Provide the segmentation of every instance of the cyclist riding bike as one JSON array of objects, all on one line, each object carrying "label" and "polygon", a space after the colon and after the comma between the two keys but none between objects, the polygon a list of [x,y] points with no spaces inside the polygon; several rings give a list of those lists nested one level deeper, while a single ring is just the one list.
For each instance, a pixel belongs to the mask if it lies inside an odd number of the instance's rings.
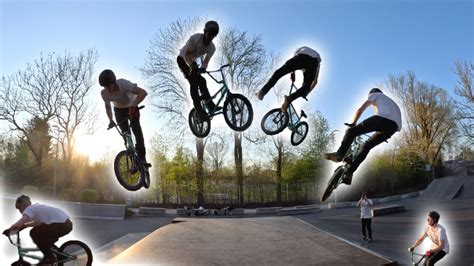
[{"label": "cyclist riding bike", "polygon": [[37,265],[49,265],[57,262],[56,258],[51,250],[60,237],[63,237],[72,231],[73,225],[68,215],[60,209],[46,205],[37,203],[32,205],[29,197],[25,195],[20,195],[16,201],[15,206],[23,216],[7,230],[10,231],[17,231],[27,227],[33,227],[30,232],[30,235],[33,241],[44,255],[43,259]]},{"label": "cyclist riding bike", "polygon": [[[206,79],[199,74],[205,71],[211,58],[215,52],[216,48],[213,42],[212,42],[219,32],[219,24],[215,21],[209,21],[205,24],[204,33],[197,33],[191,36],[184,46],[183,46],[177,59],[178,65],[184,76],[188,81],[190,85],[190,91],[194,107],[198,115],[203,118],[207,118],[207,114],[201,105],[201,99],[205,100],[207,103],[208,110],[214,110],[216,106],[212,100],[207,86]],[[196,60],[205,55],[204,59],[200,68],[198,66]]]},{"label": "cyclist riding bike", "polygon": [[[353,141],[357,136],[371,132],[375,132],[362,146],[361,150],[354,159],[349,168],[344,174],[342,182],[348,185],[351,184],[353,174],[366,157],[371,149],[390,138],[395,133],[401,130],[402,124],[400,108],[393,100],[384,94],[377,88],[372,88],[369,93],[368,98],[357,110],[353,118],[352,123],[347,124],[349,127],[346,132],[339,148],[337,152],[324,154],[325,159],[331,160],[335,162],[340,162],[348,150]],[[357,121],[365,110],[365,109],[371,105],[375,108],[375,115],[368,118],[356,125]]]},{"label": "cyclist riding bike", "polygon": [[308,47],[304,46],[297,49],[294,54],[294,57],[288,60],[283,66],[276,70],[272,76],[268,81],[256,95],[259,100],[262,100],[269,90],[274,87],[278,80],[285,75],[292,72],[291,78],[294,82],[294,71],[301,69],[303,71],[304,79],[302,86],[294,92],[288,96],[285,95],[285,99],[280,111],[285,112],[291,102],[300,97],[306,97],[313,89],[317,85],[320,67],[321,58],[318,52]]},{"label": "cyclist riding bike", "polygon": [[136,149],[138,155],[144,164],[146,164],[146,151],[144,143],[144,139],[142,129],[140,123],[140,112],[138,106],[145,98],[147,96],[147,92],[136,84],[124,79],[117,79],[113,71],[109,69],[105,69],[99,76],[99,83],[104,89],[100,92],[105,103],[106,112],[109,119],[109,124],[108,128],[112,128],[116,125],[113,118],[111,104],[113,102],[115,118],[122,132],[127,132],[131,126],[131,128],[136,140]]},{"label": "cyclist riding bike", "polygon": [[429,211],[427,219],[427,225],[423,233],[419,238],[409,250],[411,252],[424,241],[427,236],[432,242],[430,249],[425,253],[429,255],[425,260],[425,266],[431,266],[440,260],[447,254],[449,253],[449,242],[447,237],[446,230],[441,224],[438,224],[440,218],[440,214],[435,211]]}]

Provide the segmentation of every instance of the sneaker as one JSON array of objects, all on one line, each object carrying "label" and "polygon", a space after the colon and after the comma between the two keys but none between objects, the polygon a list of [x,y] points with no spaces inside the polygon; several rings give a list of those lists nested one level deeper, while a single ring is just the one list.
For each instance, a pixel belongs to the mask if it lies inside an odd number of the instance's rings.
[{"label": "sneaker", "polygon": [[343,176],[342,179],[342,183],[347,184],[345,185],[350,185],[351,183],[353,174],[347,171],[346,171]]},{"label": "sneaker", "polygon": [[370,238],[366,241],[371,242],[372,242],[372,238]]},{"label": "sneaker", "polygon": [[255,93],[256,96],[258,100],[261,100],[259,101],[263,100],[264,96],[262,92],[261,94],[261,91],[259,91]]},{"label": "sneaker", "polygon": [[325,159],[330,160],[336,162],[340,162],[342,161],[342,157],[339,153],[335,152],[333,153],[325,153],[324,156]]},{"label": "sneaker", "polygon": [[367,238],[365,237],[362,238],[363,241],[367,241]]},{"label": "sneaker", "polygon": [[289,97],[287,96],[285,96],[284,102],[281,108],[281,112],[285,113],[287,110],[290,103]]}]

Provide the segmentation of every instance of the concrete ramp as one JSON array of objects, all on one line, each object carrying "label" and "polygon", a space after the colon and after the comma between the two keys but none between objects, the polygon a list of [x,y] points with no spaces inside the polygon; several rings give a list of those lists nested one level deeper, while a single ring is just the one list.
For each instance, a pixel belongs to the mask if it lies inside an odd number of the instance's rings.
[{"label": "concrete ramp", "polygon": [[436,179],[432,181],[419,198],[419,199],[424,200],[450,200],[454,199],[461,189],[463,185],[464,177],[443,177],[445,178]]},{"label": "concrete ramp", "polygon": [[455,199],[461,199],[463,200],[474,199],[474,176],[470,176],[466,177],[462,177],[463,185],[459,192],[455,197]]},{"label": "concrete ramp", "polygon": [[243,218],[239,219],[215,218],[180,218],[173,223],[155,231],[108,262],[112,264],[157,265],[381,265],[390,263],[390,261],[379,256],[368,252],[329,235],[292,217],[263,217],[261,218]]}]

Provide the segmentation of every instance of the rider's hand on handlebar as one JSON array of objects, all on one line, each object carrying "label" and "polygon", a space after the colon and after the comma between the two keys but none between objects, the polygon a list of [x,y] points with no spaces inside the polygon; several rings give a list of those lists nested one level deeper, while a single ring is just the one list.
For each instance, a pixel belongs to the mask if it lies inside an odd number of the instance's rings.
[{"label": "rider's hand on handlebar", "polygon": [[10,234],[10,229],[5,229],[7,230],[4,230],[2,234],[6,236],[9,236]]},{"label": "rider's hand on handlebar", "polygon": [[108,126],[108,129],[110,129],[116,126],[116,123],[115,122],[111,120]]},{"label": "rider's hand on handlebar", "polygon": [[355,126],[355,123],[344,123],[344,125],[345,125],[352,128],[353,127]]},{"label": "rider's hand on handlebar", "polygon": [[202,68],[198,68],[198,73],[201,74],[205,73],[206,72],[206,68],[200,67]]},{"label": "rider's hand on handlebar", "polygon": [[291,81],[294,82],[295,82],[295,72],[292,72],[290,76]]},{"label": "rider's hand on handlebar", "polygon": [[414,249],[414,247],[409,247],[408,250],[410,253],[413,253]]}]

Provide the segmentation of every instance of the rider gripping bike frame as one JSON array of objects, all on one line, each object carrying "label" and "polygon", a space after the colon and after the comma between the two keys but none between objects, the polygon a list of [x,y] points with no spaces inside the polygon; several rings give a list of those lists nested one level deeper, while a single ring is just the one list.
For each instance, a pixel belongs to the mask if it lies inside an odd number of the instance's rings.
[{"label": "rider gripping bike frame", "polygon": [[257,94],[258,100],[263,100],[264,97],[268,92],[277,82],[280,78],[289,73],[301,69],[303,72],[304,77],[303,86],[288,96],[285,96],[285,100],[280,111],[286,112],[289,104],[296,99],[300,97],[306,97],[316,85],[318,81],[321,59],[319,53],[309,47],[303,46],[296,50],[293,58],[289,59],[283,66],[276,70],[272,76]]},{"label": "rider gripping bike frame", "polygon": [[30,232],[30,235],[33,241],[38,247],[44,255],[43,259],[37,264],[39,265],[56,263],[56,259],[51,250],[55,243],[61,237],[66,235],[71,232],[73,226],[69,216],[63,211],[57,208],[42,204],[34,204],[32,205],[29,197],[25,195],[20,195],[16,201],[15,206],[23,216],[7,230],[16,231],[26,227],[33,227]]},{"label": "rider gripping bike frame", "polygon": [[[352,175],[367,156],[370,150],[374,147],[390,138],[395,132],[400,131],[402,126],[401,113],[400,109],[396,103],[390,98],[384,94],[377,88],[373,88],[369,93],[368,98],[355,113],[353,120],[346,132],[341,144],[337,152],[324,154],[325,158],[336,162],[340,162],[348,150],[353,141],[357,136],[371,132],[375,132],[362,146],[359,152],[350,165],[343,178],[343,183],[350,185],[352,180]],[[356,125],[357,122],[361,115],[369,105],[374,106],[375,111],[375,115],[368,118]]]},{"label": "rider gripping bike frame", "polygon": [[[215,106],[211,99],[205,78],[199,74],[206,69],[211,58],[215,52],[216,48],[212,41],[217,35],[219,31],[219,26],[217,22],[213,21],[209,21],[205,24],[204,33],[197,33],[191,36],[184,46],[180,51],[177,61],[179,67],[188,81],[190,85],[190,92],[196,112],[201,116],[206,116],[206,114],[202,107],[200,102],[201,98],[208,102],[208,107],[210,110],[214,110]],[[199,70],[196,61],[197,59],[205,54],[206,55],[201,66]],[[202,96],[198,95],[200,90]]]},{"label": "rider gripping bike frame", "polygon": [[[144,143],[144,139],[142,129],[140,123],[140,115],[138,106],[144,99],[147,95],[147,92],[136,84],[124,79],[116,79],[115,75],[112,70],[106,69],[99,76],[99,84],[105,88],[100,92],[105,103],[106,112],[110,122],[108,128],[115,126],[112,114],[111,102],[113,102],[115,118],[122,132],[126,132],[129,131],[129,127],[131,127],[136,140],[136,149],[139,156],[143,163],[146,163],[146,151]],[[130,118],[130,126],[127,119],[127,118]]]}]

